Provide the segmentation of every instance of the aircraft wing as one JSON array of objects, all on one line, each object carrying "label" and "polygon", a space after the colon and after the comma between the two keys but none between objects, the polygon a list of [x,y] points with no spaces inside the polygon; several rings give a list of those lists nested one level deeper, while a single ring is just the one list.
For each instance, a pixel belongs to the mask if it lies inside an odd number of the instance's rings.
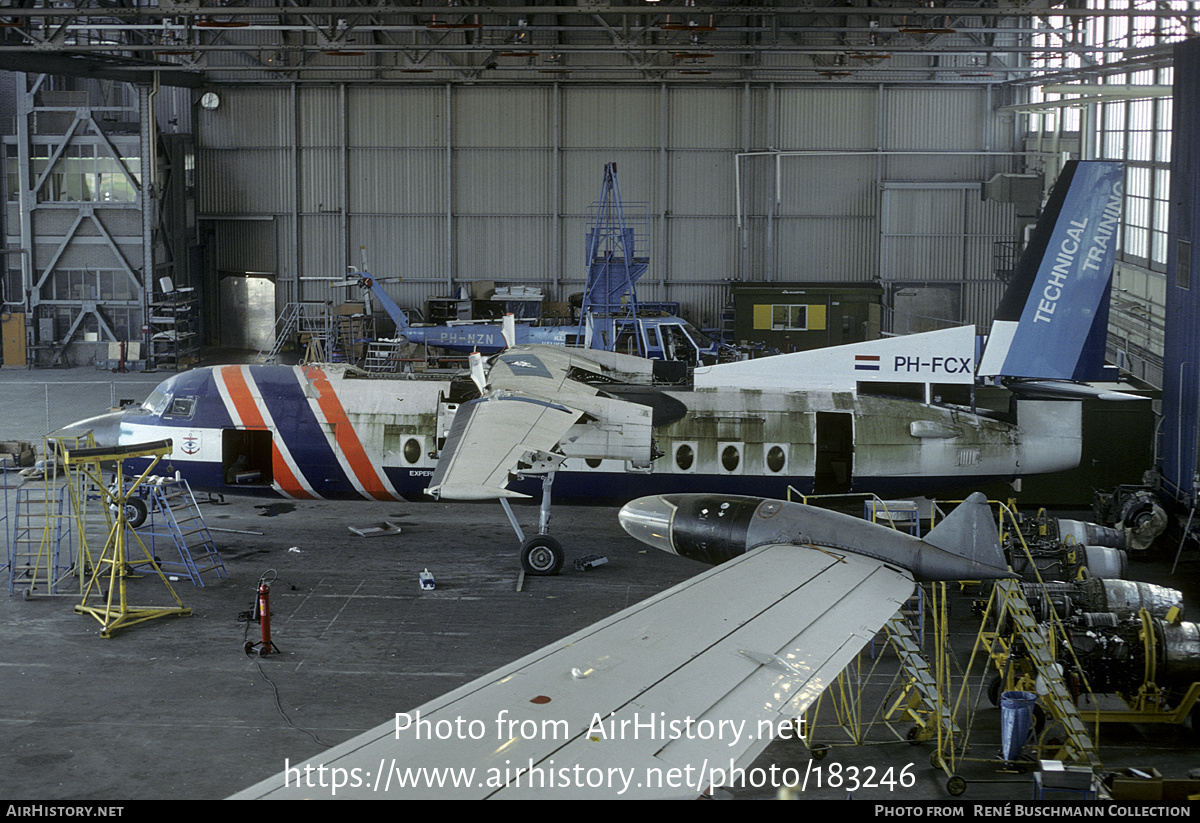
[{"label": "aircraft wing", "polygon": [[436,797],[441,798],[694,798],[713,786],[739,786],[738,768],[747,770],[761,751],[810,705],[911,594],[914,582],[906,572],[864,556],[789,545],[768,545],[729,561],[424,705],[236,795],[236,799]]},{"label": "aircraft wing", "polygon": [[532,467],[540,462],[558,460],[550,452],[576,421],[582,416],[582,412],[545,399],[502,392],[482,397],[464,404],[456,413],[444,447],[427,492],[441,498],[462,500],[487,499],[509,496],[526,496],[504,489],[510,472],[523,463]]}]

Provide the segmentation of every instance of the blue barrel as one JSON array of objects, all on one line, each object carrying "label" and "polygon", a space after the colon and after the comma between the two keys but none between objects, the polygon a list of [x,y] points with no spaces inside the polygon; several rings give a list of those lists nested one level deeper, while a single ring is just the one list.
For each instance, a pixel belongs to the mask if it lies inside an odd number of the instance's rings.
[{"label": "blue barrel", "polygon": [[1037,698],[1037,694],[1021,691],[1007,691],[1002,693],[1000,702],[1001,712],[1001,736],[1002,758],[1007,761],[1013,761],[1019,756],[1028,737],[1032,723],[1033,708]]}]

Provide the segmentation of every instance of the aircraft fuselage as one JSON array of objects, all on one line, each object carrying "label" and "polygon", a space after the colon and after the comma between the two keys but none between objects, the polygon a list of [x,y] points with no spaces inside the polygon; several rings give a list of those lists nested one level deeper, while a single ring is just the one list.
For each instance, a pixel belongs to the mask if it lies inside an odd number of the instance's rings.
[{"label": "aircraft fuselage", "polygon": [[[1071,468],[1079,457],[1079,403],[1027,401],[1016,424],[951,407],[849,392],[652,389],[656,408],[649,462],[606,458],[602,440],[615,434],[600,421],[580,421],[560,446],[566,458],[555,477],[554,496],[616,499],[651,494],[697,491],[784,496],[789,485],[803,493],[872,491],[883,496],[910,495]],[[411,499],[423,497],[456,410],[450,380],[353,378],[334,366],[217,366],[179,374],[162,383],[144,405],[97,421],[96,439],[126,444],[171,438],[174,450],[163,463],[199,489],[308,498]],[[515,490],[536,493],[536,478],[515,482]]]}]

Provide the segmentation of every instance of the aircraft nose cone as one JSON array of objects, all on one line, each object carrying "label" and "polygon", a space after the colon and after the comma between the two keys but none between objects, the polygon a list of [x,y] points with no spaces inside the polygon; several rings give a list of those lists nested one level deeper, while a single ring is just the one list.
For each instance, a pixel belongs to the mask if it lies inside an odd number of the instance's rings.
[{"label": "aircraft nose cone", "polygon": [[671,540],[671,523],[676,507],[663,496],[648,496],[633,501],[623,506],[618,515],[619,522],[628,534],[640,541],[656,548],[672,553],[676,553]]},{"label": "aircraft nose cone", "polygon": [[57,438],[83,438],[91,431],[97,447],[119,446],[120,442],[121,421],[124,415],[124,411],[116,411],[103,414],[69,424],[53,432],[49,436]]}]

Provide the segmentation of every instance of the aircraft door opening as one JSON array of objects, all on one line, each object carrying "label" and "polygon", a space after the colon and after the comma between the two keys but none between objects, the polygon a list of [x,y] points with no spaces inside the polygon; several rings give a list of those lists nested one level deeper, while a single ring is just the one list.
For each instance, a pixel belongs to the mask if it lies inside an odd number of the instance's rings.
[{"label": "aircraft door opening", "polygon": [[226,485],[247,486],[270,486],[273,482],[272,459],[273,451],[272,432],[265,430],[246,430],[228,429],[223,431],[222,450],[222,470]]},{"label": "aircraft door opening", "polygon": [[816,416],[816,458],[814,480],[814,494],[839,494],[851,491],[853,472],[854,448],[853,415],[849,413],[835,412],[818,412]]}]

